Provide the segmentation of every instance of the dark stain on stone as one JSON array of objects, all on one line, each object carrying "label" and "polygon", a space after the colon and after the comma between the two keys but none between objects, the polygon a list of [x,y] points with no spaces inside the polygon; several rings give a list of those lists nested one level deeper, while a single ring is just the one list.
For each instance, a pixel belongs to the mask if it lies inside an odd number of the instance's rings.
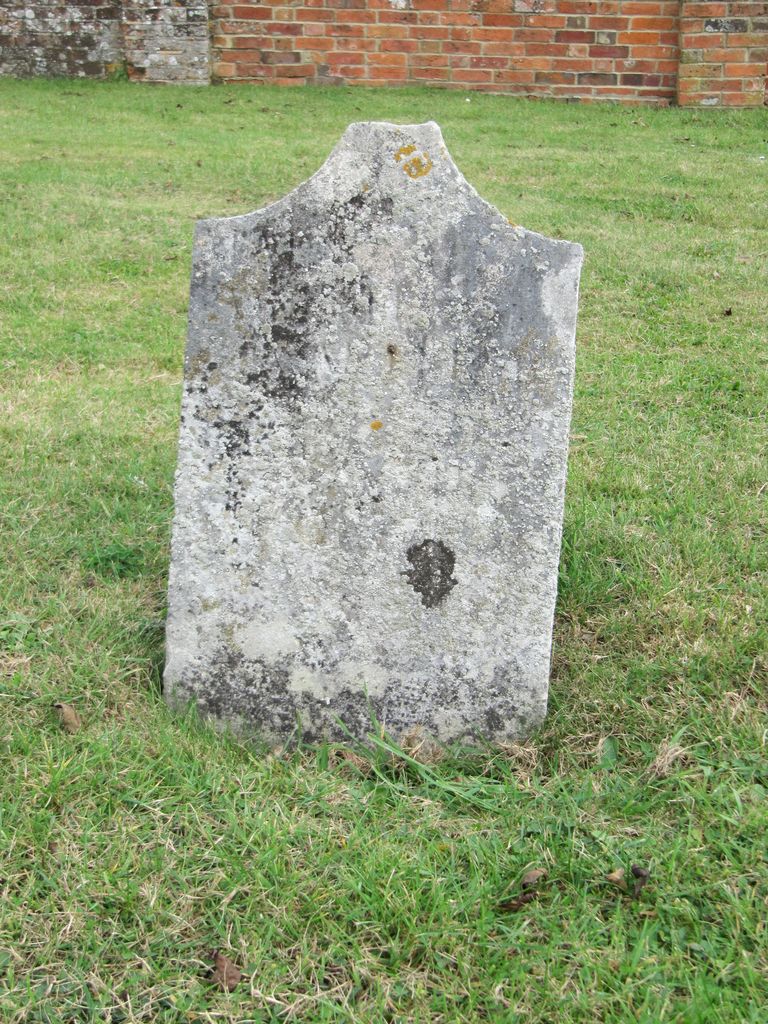
[{"label": "dark stain on stone", "polygon": [[[345,688],[334,696],[335,716],[344,726],[329,723],[316,729],[301,726],[300,722],[322,722],[327,706],[324,697],[291,691],[292,659],[286,658],[270,662],[260,658],[251,659],[226,644],[217,650],[205,678],[181,681],[177,689],[177,700],[193,699],[202,715],[225,720],[233,716],[244,721],[247,730],[266,737],[279,735],[312,743],[325,739],[342,740],[352,731],[355,735],[365,735],[370,729],[372,717],[380,718],[386,713],[383,704],[373,700],[367,700],[356,690]],[[304,645],[301,662],[314,670],[332,672],[335,664],[327,662],[322,642],[315,638],[315,644]]]},{"label": "dark stain on stone", "polygon": [[[336,248],[338,264],[351,259],[357,240],[368,237],[372,225],[381,217],[392,218],[392,200],[386,197],[377,199],[361,193],[341,202],[334,202],[322,219],[306,215],[306,211],[294,207],[283,223],[259,223],[249,241],[255,254],[264,254],[267,258],[266,280],[260,283],[251,266],[245,266],[221,289],[220,300],[233,308],[237,329],[241,339],[239,351],[247,381],[268,398],[278,400],[291,410],[300,410],[305,392],[314,377],[314,340],[318,324],[340,314],[368,319],[374,301],[371,283],[366,274],[361,273],[348,279],[341,273],[317,273],[316,252]],[[254,323],[252,302],[256,296],[262,309],[260,328]]]},{"label": "dark stain on stone", "polygon": [[421,595],[422,604],[429,608],[436,607],[443,601],[458,582],[452,575],[455,567],[455,553],[440,540],[427,539],[408,548],[406,556],[411,565],[410,569],[402,573],[415,591]]},{"label": "dark stain on stone", "polygon": [[[358,687],[345,687],[333,694],[332,714],[324,694],[298,691],[292,684],[292,674],[299,665],[333,678],[338,669],[338,658],[320,636],[303,639],[300,656],[279,657],[271,662],[263,658],[249,658],[230,643],[219,644],[212,652],[208,667],[195,669],[174,684],[173,700],[179,705],[193,699],[202,715],[225,720],[236,718],[241,724],[237,731],[270,740],[278,736],[294,745],[298,738],[307,743],[348,740],[350,733],[362,738],[371,732],[372,721],[386,722],[389,733],[396,736],[418,723],[429,736],[439,733],[431,710],[455,704],[457,693],[475,688],[476,679],[461,674],[435,679],[427,689],[422,683],[392,673],[386,692],[374,696],[361,693]],[[473,742],[497,730],[525,731],[536,722],[526,720],[513,695],[520,681],[520,668],[513,659],[498,668],[482,704],[473,709],[472,720],[463,736]]]},{"label": "dark stain on stone", "polygon": [[228,511],[236,512],[241,505],[245,487],[240,475],[239,468],[240,459],[251,454],[251,440],[249,428],[239,420],[233,419],[223,420],[217,419],[211,424],[219,433],[221,440],[221,445],[226,457],[226,484],[225,507]]},{"label": "dark stain on stone", "polygon": [[488,707],[485,711],[484,716],[486,729],[488,734],[492,735],[500,732],[504,725],[504,721],[498,710],[493,707]]},{"label": "dark stain on stone", "polygon": [[249,442],[250,438],[248,428],[240,421],[236,419],[222,420],[218,419],[213,421],[212,426],[221,433],[223,447],[227,455],[232,458],[250,454]]},{"label": "dark stain on stone", "polygon": [[351,254],[354,241],[362,229],[364,233],[371,219],[390,220],[393,212],[393,198],[364,192],[360,192],[343,201],[332,201],[326,225],[327,239],[340,247],[347,255]]}]

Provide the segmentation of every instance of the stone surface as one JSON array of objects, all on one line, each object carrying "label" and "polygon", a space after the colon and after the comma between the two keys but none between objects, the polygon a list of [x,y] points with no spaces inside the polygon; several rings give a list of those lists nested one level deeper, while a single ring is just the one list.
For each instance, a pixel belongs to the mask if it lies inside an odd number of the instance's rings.
[{"label": "stone surface", "polygon": [[20,77],[50,76],[102,78],[118,65],[121,56],[119,4],[115,2],[94,5],[84,0],[64,4],[42,0],[0,0],[0,75]]},{"label": "stone surface", "polygon": [[574,337],[582,247],[515,228],[479,197],[451,161],[436,123],[412,126],[352,124],[320,171],[284,199],[250,215],[198,223],[195,242],[170,582],[165,689],[171,704],[195,701],[202,712],[234,728],[282,742],[300,730],[307,740],[344,735],[339,720],[357,737],[369,732],[373,715],[395,735],[418,725],[441,740],[510,739],[526,733],[545,713],[560,542],[574,359]]},{"label": "stone surface", "polygon": [[207,85],[210,79],[208,4],[203,0],[105,0],[96,4],[91,0],[73,0],[65,4],[50,0],[0,0],[0,74],[22,77],[55,76],[102,78],[123,73],[136,80]]}]

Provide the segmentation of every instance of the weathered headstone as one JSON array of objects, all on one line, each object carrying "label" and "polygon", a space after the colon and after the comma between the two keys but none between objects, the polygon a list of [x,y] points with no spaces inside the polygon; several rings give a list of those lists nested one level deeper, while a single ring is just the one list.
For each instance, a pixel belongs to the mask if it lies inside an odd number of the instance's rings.
[{"label": "weathered headstone", "polygon": [[195,243],[167,625],[166,697],[176,705],[193,700],[205,715],[276,742],[300,731],[309,740],[325,736],[366,735],[375,716],[393,735],[417,726],[443,740],[511,739],[527,732],[545,714],[562,520],[581,247],[517,228],[479,197],[451,161],[437,125],[351,124],[320,171],[275,204],[248,215],[198,223]]}]

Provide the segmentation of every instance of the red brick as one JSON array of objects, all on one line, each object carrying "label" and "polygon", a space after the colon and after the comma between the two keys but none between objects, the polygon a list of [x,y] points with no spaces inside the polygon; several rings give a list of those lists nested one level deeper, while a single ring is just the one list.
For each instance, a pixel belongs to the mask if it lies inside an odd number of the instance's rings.
[{"label": "red brick", "polygon": [[341,52],[332,52],[328,53],[325,61],[330,67],[337,68],[340,66],[364,64],[367,55],[356,52],[339,51]]},{"label": "red brick", "polygon": [[416,69],[423,68],[444,68],[448,66],[450,60],[447,56],[440,54],[417,54],[410,60],[411,67]]},{"label": "red brick", "polygon": [[369,38],[380,39],[404,39],[410,36],[415,36],[415,32],[410,32],[406,27],[390,25],[392,26],[371,26],[368,30],[366,34]]},{"label": "red brick", "polygon": [[[576,72],[583,71],[590,71],[595,70],[594,65],[594,61],[587,59],[576,59],[570,58],[566,59],[556,58],[549,63],[553,69],[567,71],[571,70]],[[525,61],[528,66],[530,61]]]},{"label": "red brick", "polygon": [[272,20],[272,8],[250,5],[248,6],[234,6],[232,9],[232,17],[236,20]]},{"label": "red brick", "polygon": [[396,52],[409,53],[418,51],[419,45],[417,41],[405,39],[385,39],[380,42],[379,49],[383,52]]},{"label": "red brick", "polygon": [[370,65],[405,66],[407,62],[405,54],[393,53],[369,53],[367,58]]},{"label": "red brick", "polygon": [[364,78],[367,74],[367,68],[363,65],[339,65],[335,70],[338,75],[346,79]]},{"label": "red brick", "polygon": [[[272,81],[293,85],[317,79],[392,86],[411,80],[464,89],[569,98],[592,102],[604,96],[616,101],[666,104],[677,94],[687,106],[711,97],[723,105],[762,103],[768,59],[768,34],[757,19],[768,19],[768,2],[705,0],[449,0],[413,0],[406,9],[393,8],[390,0],[284,0],[268,7],[255,3],[212,6],[214,57],[218,76],[231,80]],[[725,31],[728,18],[741,18],[740,32]],[[681,48],[700,63],[681,62]]]},{"label": "red brick", "polygon": [[470,68],[504,68],[509,66],[509,58],[502,57],[474,56],[470,58]]},{"label": "red brick", "polygon": [[535,70],[526,68],[527,69],[505,70],[495,72],[494,81],[502,83],[532,83],[534,79]]},{"label": "red brick", "polygon": [[765,45],[767,34],[766,32],[754,32],[750,33],[727,33],[727,41],[729,46],[739,47],[743,46],[748,47]]},{"label": "red brick", "polygon": [[649,0],[626,0],[621,6],[621,14],[630,15],[656,15],[661,16],[666,13],[663,3],[654,3]]},{"label": "red brick", "polygon": [[472,82],[483,83],[493,81],[493,72],[489,70],[475,69],[457,69],[453,71],[452,80],[458,82]]},{"label": "red brick", "polygon": [[464,26],[466,27],[479,25],[479,19],[477,15],[469,14],[464,14],[452,13],[447,15],[443,14],[440,20],[442,24],[448,24],[458,26]]},{"label": "red brick", "polygon": [[634,31],[650,30],[662,32],[663,31],[676,31],[678,27],[677,18],[645,17],[633,17],[630,22],[631,30]]},{"label": "red brick", "polygon": [[241,77],[268,78],[274,77],[275,71],[274,67],[263,65],[259,63],[245,62],[238,61],[236,64],[236,76]]},{"label": "red brick", "polygon": [[726,63],[724,66],[724,73],[727,78],[745,78],[765,74],[766,68],[763,63]]},{"label": "red brick", "polygon": [[527,44],[524,48],[524,54],[534,56],[540,55],[559,56],[567,56],[567,44],[555,43],[533,43]]},{"label": "red brick", "polygon": [[263,31],[271,34],[292,35],[301,35],[303,32],[303,25],[292,22],[268,22],[263,24]]},{"label": "red brick", "polygon": [[618,76],[614,73],[583,72],[578,74],[578,83],[589,85],[607,85],[616,84]]},{"label": "red brick", "polygon": [[727,14],[729,5],[724,2],[707,2],[697,3],[693,2],[687,3],[683,2],[683,8],[686,16],[703,18],[723,16]]},{"label": "red brick", "polygon": [[238,36],[231,37],[228,45],[232,48],[239,50],[242,49],[261,49],[270,48],[275,40],[271,37],[265,36]]},{"label": "red brick", "polygon": [[312,38],[310,46],[306,52],[310,54],[311,58],[316,61],[321,62],[325,59],[325,55],[328,51],[332,51],[335,45],[335,41],[331,39],[324,39]]},{"label": "red brick", "polygon": [[281,77],[286,78],[305,78],[314,75],[315,71],[315,64],[295,64],[293,65],[279,65],[275,67],[276,74]]},{"label": "red brick", "polygon": [[641,32],[631,30],[617,33],[617,43],[621,44],[626,43],[633,45],[641,45],[646,44],[650,45],[657,44],[660,40],[660,33],[647,31]]},{"label": "red brick", "polygon": [[737,94],[723,94],[722,99],[723,106],[752,106],[757,107],[763,105],[763,98],[761,93],[757,93],[751,94],[742,92]]},{"label": "red brick", "polygon": [[321,22],[322,21],[334,21],[336,16],[334,11],[330,10],[325,10],[313,8],[305,9],[304,8],[296,10],[296,20],[301,21]]},{"label": "red brick", "polygon": [[[423,27],[419,26],[411,29],[405,34],[412,38],[419,39],[445,39],[449,38],[449,29],[440,27]],[[371,34],[374,32],[371,29]]]},{"label": "red brick", "polygon": [[512,41],[516,36],[515,32],[511,29],[476,29],[472,37],[481,42],[497,42]]},{"label": "red brick", "polygon": [[431,81],[438,80],[448,80],[450,76],[450,72],[447,68],[427,67],[412,68],[412,77],[415,79],[423,79]]},{"label": "red brick", "polygon": [[484,26],[489,27],[519,27],[523,25],[523,19],[518,15],[508,14],[486,15],[483,21]]},{"label": "red brick", "polygon": [[417,23],[420,19],[416,12],[410,11],[397,11],[390,10],[378,12],[378,21],[383,24],[390,23],[404,24],[409,23]]},{"label": "red brick", "polygon": [[626,46],[594,45],[589,47],[589,55],[598,58],[602,57],[613,58],[624,58],[629,56],[630,48]]},{"label": "red brick", "polygon": [[553,28],[560,29],[569,27],[564,19],[563,15],[558,14],[556,15],[529,15],[526,21],[526,24],[540,28]]},{"label": "red brick", "polygon": [[481,53],[480,44],[476,43],[462,42],[447,41],[443,43],[442,50],[445,53],[477,54]]},{"label": "red brick", "polygon": [[520,56],[526,53],[527,49],[523,43],[483,43],[481,47],[483,55],[496,56],[506,56],[511,57]]},{"label": "red brick", "polygon": [[373,79],[379,79],[400,80],[405,81],[407,78],[407,69],[404,65],[403,67],[384,65],[372,67],[368,69],[368,76]]},{"label": "red brick", "polygon": [[357,11],[348,11],[340,12],[337,16],[337,22],[347,24],[370,23],[376,22],[376,13],[372,11],[355,10]]},{"label": "red brick", "polygon": [[555,32],[555,39],[557,42],[588,43],[595,43],[595,31],[567,30],[563,30]]},{"label": "red brick", "polygon": [[556,71],[537,71],[535,74],[535,83],[566,84],[574,83],[576,79],[576,75],[572,72]]}]

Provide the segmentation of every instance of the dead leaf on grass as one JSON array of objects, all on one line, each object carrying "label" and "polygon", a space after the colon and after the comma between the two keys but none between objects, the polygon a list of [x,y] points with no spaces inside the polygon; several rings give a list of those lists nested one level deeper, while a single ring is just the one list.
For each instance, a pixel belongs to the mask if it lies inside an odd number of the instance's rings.
[{"label": "dead leaf on grass", "polygon": [[625,892],[627,891],[627,886],[625,878],[625,871],[623,868],[619,868],[606,875],[606,881]]},{"label": "dead leaf on grass", "polygon": [[536,868],[527,872],[523,877],[521,883],[522,890],[534,889],[539,881],[547,875],[547,870],[543,868]]},{"label": "dead leaf on grass", "polygon": [[525,873],[521,881],[521,891],[518,895],[504,900],[498,904],[497,909],[502,912],[517,912],[538,897],[537,885],[547,874],[547,870],[543,868],[534,868]]},{"label": "dead leaf on grass", "polygon": [[242,977],[242,973],[235,963],[219,950],[213,952],[213,965],[210,974],[210,981],[226,991],[231,992],[236,988]]},{"label": "dead leaf on grass", "polygon": [[73,734],[79,731],[82,723],[77,712],[71,705],[62,702],[58,702],[53,705],[57,712],[61,726],[68,734]]},{"label": "dead leaf on grass", "polygon": [[649,878],[649,871],[639,865],[633,864],[631,867],[631,872],[635,880],[633,894],[636,898],[648,882]]},{"label": "dead leaf on grass", "polygon": [[502,912],[516,912],[520,910],[526,905],[536,899],[538,895],[535,890],[531,890],[521,893],[519,896],[505,900],[498,904],[497,909]]}]

